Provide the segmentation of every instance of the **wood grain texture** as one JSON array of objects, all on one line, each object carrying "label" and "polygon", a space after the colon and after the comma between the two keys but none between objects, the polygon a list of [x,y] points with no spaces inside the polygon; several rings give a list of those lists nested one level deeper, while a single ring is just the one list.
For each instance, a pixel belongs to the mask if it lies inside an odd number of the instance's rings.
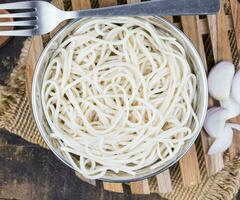
[{"label": "wood grain texture", "polygon": [[[240,135],[239,137],[240,132],[236,130],[232,130],[234,131],[233,141],[231,147],[229,149],[230,159],[234,159],[240,152]],[[240,122],[240,116],[237,117],[231,120],[232,123],[236,123],[239,124]]]},{"label": "wood grain texture", "polygon": [[35,36],[31,38],[31,43],[28,56],[27,55],[26,68],[26,88],[27,94],[29,98],[30,102],[31,100],[31,94],[32,80],[35,68],[35,66],[41,53],[43,49],[43,44],[41,36]]},{"label": "wood grain texture", "polygon": [[99,0],[99,6],[101,7],[105,7],[117,5],[117,0]]},{"label": "wood grain texture", "polygon": [[140,0],[127,0],[127,3],[130,3],[128,4],[133,3],[140,3],[142,1]]},{"label": "wood grain texture", "polygon": [[[204,152],[204,156],[205,160],[206,168],[208,176],[211,176],[215,174],[221,170],[223,169],[224,165],[223,157],[222,153],[220,153],[213,155],[208,155],[207,153],[209,148],[212,144],[214,140],[206,134],[205,129],[204,131],[204,127],[201,131],[201,139],[202,147]],[[213,98],[209,97],[208,102],[208,106],[209,108],[214,106],[214,102]]]},{"label": "wood grain texture", "polygon": [[[232,58],[230,46],[228,34],[227,22],[226,17],[224,10],[224,5],[225,1],[222,1],[221,8],[220,12],[216,15],[212,15],[207,17],[209,26],[209,31],[210,33],[214,59],[216,63],[223,60],[232,61]],[[206,146],[210,146],[213,142],[212,138],[207,137],[203,132],[202,137],[206,163],[208,174],[209,176],[214,174],[221,170],[224,166],[224,164],[222,154],[216,154],[211,156],[207,155],[208,147]],[[210,107],[214,105],[209,105]]]},{"label": "wood grain texture", "polygon": [[[201,141],[204,153],[204,155],[208,176],[211,176],[223,169],[224,165],[223,156],[221,153],[209,156],[207,153],[209,148],[212,144],[214,140],[207,135],[204,129],[202,129],[201,134]],[[205,25],[201,24],[202,29],[200,29],[202,34],[210,34],[212,45],[213,55],[216,62],[218,55],[219,57],[218,50],[218,45],[216,41],[218,36],[217,19],[218,17],[214,15],[210,16],[207,16],[207,24]],[[225,31],[232,29],[231,23],[230,22],[230,18],[225,16]],[[214,106],[214,101],[210,96],[209,99],[208,107],[210,107]],[[203,27],[206,27],[206,32],[203,31]],[[222,16],[222,9],[220,15]],[[207,66],[210,67],[212,66]]]},{"label": "wood grain texture", "polygon": [[[232,19],[233,27],[235,32],[235,36],[237,44],[238,52],[238,57],[240,57],[240,4],[238,1],[234,0],[230,0],[230,2],[232,13]],[[229,148],[230,158],[233,159],[240,151],[240,140],[239,131],[235,130],[234,131],[233,143],[232,145],[230,149]],[[240,123],[240,116],[239,116],[232,120],[233,123]],[[239,61],[237,68],[238,71],[240,68],[240,63]]]},{"label": "wood grain texture", "polygon": [[218,36],[217,29],[217,16],[215,15],[209,15],[208,17],[207,15],[208,25],[209,31],[211,39],[212,47],[213,55],[215,60],[217,59],[218,55],[217,46],[218,48],[217,41]]},{"label": "wood grain texture", "polygon": [[[207,154],[209,149],[212,144],[214,140],[206,134],[205,130],[203,128],[201,131],[201,142],[204,153],[204,157],[206,165],[206,169],[207,169],[208,176],[211,176],[215,174],[221,170],[223,169],[224,165],[223,156],[221,153],[213,155],[209,155]],[[213,106],[213,100],[210,96],[209,98],[209,102],[208,106],[209,108]]]},{"label": "wood grain texture", "polygon": [[194,40],[193,43],[195,44],[200,55],[206,72],[207,74],[208,69],[206,55],[204,47],[203,38],[203,34],[205,34],[201,32],[201,26],[205,26],[207,30],[208,34],[209,32],[209,27],[208,29],[207,19],[205,19],[206,23],[207,24],[201,24],[201,20],[200,20],[199,16],[197,16],[195,17],[195,21],[197,28],[198,39],[197,44]]},{"label": "wood grain texture", "polygon": [[224,3],[222,3],[220,12],[216,15],[214,15],[208,16],[209,30],[210,32],[214,58],[216,63],[222,60],[232,61],[231,49],[230,47],[228,34],[226,20],[224,9]]},{"label": "wood grain texture", "polygon": [[[211,16],[210,19],[211,20],[210,29],[211,37],[214,48],[215,46],[214,51],[215,51],[214,56],[216,63],[220,61],[225,60],[232,62],[232,56],[229,38],[227,29],[226,16],[224,11],[223,4],[222,5],[221,12],[216,16]],[[239,144],[240,138],[239,131],[235,130],[234,131],[234,135],[233,142],[230,148],[229,149],[230,156],[232,159],[240,152],[240,148]],[[236,29],[236,34],[240,34],[240,28],[235,26],[240,25],[238,21],[240,19],[239,14],[239,3],[233,3],[233,1],[231,1],[231,6],[233,10],[233,23]],[[240,123],[240,117],[237,117],[228,121],[235,123]],[[236,38],[239,43],[239,35],[235,35],[237,36]]]},{"label": "wood grain texture", "polygon": [[211,155],[211,156],[207,154],[209,148],[212,144],[213,142],[212,138],[208,137],[204,129],[202,129],[201,134],[202,145],[203,147],[205,160],[208,176],[211,176],[215,174],[221,170],[222,170],[224,166],[223,155],[221,153],[213,155]]},{"label": "wood grain texture", "polygon": [[[204,152],[204,156],[205,160],[206,168],[208,176],[211,176],[215,174],[221,170],[223,169],[224,165],[223,157],[222,153],[220,153],[212,155],[208,155],[208,152],[209,148],[212,144],[214,140],[206,134],[205,129],[204,131],[204,127],[201,131],[201,139],[202,147]],[[214,106],[214,102],[213,98],[209,97],[208,104],[208,106],[209,108]]]},{"label": "wood grain texture", "polygon": [[1,155],[0,153],[1,172],[5,174],[1,174],[1,183],[0,190],[0,199],[8,200],[12,199],[22,200],[39,199],[43,200],[50,199],[72,199],[95,199],[96,193],[94,195],[94,187],[81,181],[79,178],[74,175],[74,171],[72,170],[63,163],[49,150],[44,149],[36,145],[34,146],[19,146],[10,145],[6,146],[0,146]]},{"label": "wood grain texture", "polygon": [[171,181],[170,174],[169,170],[167,170],[165,171],[160,174],[156,176],[158,187],[160,193],[168,193],[172,191],[172,185]]},{"label": "wood grain texture", "polygon": [[63,0],[53,0],[52,3],[53,5],[62,10],[64,10],[64,4]]},{"label": "wood grain texture", "polygon": [[123,193],[123,187],[121,183],[112,183],[104,182],[103,185],[104,189],[110,191],[114,192]]},{"label": "wood grain texture", "polygon": [[231,7],[232,13],[232,17],[233,25],[235,32],[237,44],[239,57],[240,55],[240,3],[236,0],[230,0]]},{"label": "wood grain texture", "polygon": [[[198,17],[198,20],[197,20],[199,24],[199,35],[209,34],[210,33],[208,24],[211,19],[212,16],[211,15],[209,19],[209,17],[207,18],[199,19]],[[228,15],[225,16],[226,22],[227,30],[232,30],[233,28],[233,24],[232,17]],[[214,33],[213,31],[212,33]]]},{"label": "wood grain texture", "polygon": [[[192,147],[180,161],[180,169],[184,186],[188,186],[195,185],[201,181],[199,166],[198,162],[196,149],[195,144]],[[193,16],[183,16],[185,17],[181,17],[181,21],[183,30],[185,33],[191,40],[195,46],[196,47],[204,46],[203,45],[202,40],[199,35],[199,30],[197,22],[197,17]],[[204,56],[204,52],[201,52],[202,56]]]},{"label": "wood grain texture", "polygon": [[[206,165],[207,172],[208,176],[212,176],[213,175],[219,171],[223,169],[224,165],[223,156],[222,154],[208,155],[207,153],[214,140],[206,134],[205,130],[203,129],[202,129],[200,134],[201,136],[201,142],[204,153],[204,157]],[[214,103],[214,101],[210,96],[208,102],[208,108],[213,107]]]},{"label": "wood grain texture", "polygon": [[[109,192],[104,191],[100,185],[96,187],[86,183],[77,177],[72,169],[71,169],[57,158],[51,151],[29,143],[24,143],[15,134],[5,133],[6,138],[10,143],[2,145],[0,144],[0,161],[1,165],[0,172],[5,172],[0,174],[0,199],[3,200],[159,200],[159,195],[132,195],[129,193],[122,194]],[[3,131],[0,129],[0,142],[3,137]]]},{"label": "wood grain texture", "polygon": [[204,65],[206,69],[207,67],[206,56],[205,54],[203,42],[202,37],[202,33],[200,32],[201,28],[201,26],[207,27],[207,23],[202,24],[198,16],[182,16],[181,19],[182,27],[184,32],[191,40],[194,45],[198,50]]},{"label": "wood grain texture", "polygon": [[74,10],[83,9],[89,9],[91,8],[91,4],[90,0],[71,0],[72,5],[72,9]]},{"label": "wood grain texture", "polygon": [[184,186],[187,187],[195,185],[201,182],[201,177],[200,173],[199,166],[196,149],[195,145],[193,145],[190,149],[184,156],[180,161],[180,167],[181,175],[183,183]]},{"label": "wood grain texture", "polygon": [[150,194],[150,187],[147,179],[144,179],[146,180],[134,182],[130,183],[130,187],[132,194]]}]

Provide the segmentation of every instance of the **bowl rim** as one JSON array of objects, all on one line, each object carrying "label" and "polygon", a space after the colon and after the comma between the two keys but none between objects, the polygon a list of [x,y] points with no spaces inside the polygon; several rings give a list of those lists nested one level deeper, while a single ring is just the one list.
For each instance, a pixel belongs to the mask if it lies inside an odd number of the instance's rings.
[{"label": "bowl rim", "polygon": [[[131,177],[127,178],[125,177],[122,179],[118,179],[115,177],[112,179],[101,177],[103,178],[97,179],[105,182],[116,183],[125,183],[139,181],[153,177],[163,172],[168,169],[175,164],[188,152],[195,142],[200,133],[203,126],[204,120],[205,119],[208,106],[208,95],[207,80],[204,65],[201,58],[199,53],[189,38],[177,27],[172,23],[162,17],[158,16],[151,16],[156,19],[161,21],[175,30],[178,36],[182,38],[194,56],[194,57],[203,80],[203,89],[202,87],[203,95],[203,105],[202,109],[203,109],[201,118],[199,120],[199,126],[196,131],[194,135],[189,142],[181,151],[177,157],[170,162],[165,166],[159,167],[159,169],[153,172],[149,171],[146,175],[139,175],[135,177]],[[58,38],[69,28],[80,20],[85,19],[83,18],[79,19],[73,20],[68,23],[54,35],[54,36],[48,43],[41,53],[36,65],[32,81],[31,98],[31,103],[34,120],[40,133],[40,134],[52,152],[65,164],[76,172],[76,171],[67,161],[63,159],[63,157],[59,155],[49,140],[46,135],[47,135],[46,130],[44,129],[40,119],[39,118],[37,110],[36,98],[36,94],[37,78],[43,61],[48,51],[57,38]]]}]

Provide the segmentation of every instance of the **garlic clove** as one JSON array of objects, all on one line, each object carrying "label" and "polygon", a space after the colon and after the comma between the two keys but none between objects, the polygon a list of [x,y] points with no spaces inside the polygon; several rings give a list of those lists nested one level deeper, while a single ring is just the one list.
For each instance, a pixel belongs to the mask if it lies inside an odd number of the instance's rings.
[{"label": "garlic clove", "polygon": [[208,109],[207,114],[208,116],[209,114],[209,116],[218,111],[224,109],[221,107],[212,107]]},{"label": "garlic clove", "polygon": [[221,107],[222,107],[228,110],[228,114],[227,119],[230,119],[235,117],[239,115],[240,113],[240,104],[238,104],[230,95],[229,99],[228,99],[224,101],[220,101],[220,103]]},{"label": "garlic clove", "polygon": [[239,104],[240,104],[240,88],[239,90],[240,82],[240,69],[235,75],[233,79],[232,84],[231,93],[235,101]]},{"label": "garlic clove", "polygon": [[221,153],[228,149],[231,146],[233,138],[233,132],[232,128],[228,125],[227,124],[224,128],[223,133],[222,131],[221,137],[217,138],[213,143],[209,149],[208,152],[209,155],[212,155],[217,153]]},{"label": "garlic clove", "polygon": [[223,130],[225,126],[226,121],[228,114],[228,110],[225,109],[221,107],[213,107],[208,110],[206,116],[204,123],[204,128],[208,134],[210,136],[216,138],[220,137]]},{"label": "garlic clove", "polygon": [[232,123],[228,123],[228,124],[232,129],[236,129],[236,130],[240,131],[240,124]]},{"label": "garlic clove", "polygon": [[231,86],[234,75],[235,69],[234,65],[232,63],[225,61],[223,61],[214,66],[209,73],[208,78],[208,85],[209,93],[212,97],[216,99],[216,100],[223,101],[228,99],[230,95]]}]

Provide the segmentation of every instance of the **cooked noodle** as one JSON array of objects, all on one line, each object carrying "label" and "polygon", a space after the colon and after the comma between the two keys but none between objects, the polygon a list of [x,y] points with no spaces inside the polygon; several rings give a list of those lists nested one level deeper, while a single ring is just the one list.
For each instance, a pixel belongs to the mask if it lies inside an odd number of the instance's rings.
[{"label": "cooked noodle", "polygon": [[196,96],[196,76],[192,73],[184,48],[177,40],[165,31],[140,18],[126,17],[116,17],[112,18],[95,18],[86,20],[85,24],[77,28],[62,42],[57,50],[53,53],[44,76],[42,88],[42,102],[45,115],[51,129],[50,136],[59,142],[61,150],[75,169],[87,178],[95,179],[103,177],[108,173],[126,173],[134,176],[138,171],[147,167],[154,169],[160,166],[177,155],[186,141],[190,139],[198,126],[198,119],[193,108],[193,103]]}]

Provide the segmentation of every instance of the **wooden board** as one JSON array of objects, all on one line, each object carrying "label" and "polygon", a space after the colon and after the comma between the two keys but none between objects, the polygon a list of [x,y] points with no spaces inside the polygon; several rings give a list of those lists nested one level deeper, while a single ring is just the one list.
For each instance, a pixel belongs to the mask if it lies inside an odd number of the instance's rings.
[{"label": "wooden board", "polygon": [[74,10],[83,9],[89,9],[91,8],[91,4],[90,0],[71,0],[72,5],[72,9]]},{"label": "wooden board", "polygon": [[104,185],[104,189],[109,191],[122,193],[123,191],[123,187],[121,183],[111,183],[105,182],[103,183]]},{"label": "wooden board", "polygon": [[142,181],[134,182],[130,183],[131,192],[134,194],[150,194],[150,187],[147,179],[146,179]]},{"label": "wooden board", "polygon": [[[195,145],[193,145],[189,151],[186,154],[180,161],[180,167],[183,183],[184,186],[189,186],[194,185],[200,182],[201,180],[199,166],[197,158],[197,154]],[[196,48],[200,46],[200,41],[201,41],[198,34],[199,30],[198,25],[196,22],[196,16],[183,16],[185,17],[181,17],[182,26],[183,30],[188,37],[191,38],[192,41]],[[188,169],[190,168],[191,170]]]},{"label": "wooden board", "polygon": [[105,7],[117,5],[117,0],[99,0],[99,6],[101,7]]},{"label": "wooden board", "polygon": [[[232,12],[233,27],[235,32],[237,45],[238,51],[238,57],[240,57],[240,4],[239,2],[234,0],[230,0],[230,1]],[[239,152],[240,154],[240,131],[234,130],[233,144],[232,145],[230,149],[229,148],[230,158],[233,159]],[[232,122],[235,123],[240,123],[240,116],[237,117],[230,121]],[[237,68],[239,71],[240,67],[240,63],[239,61]]]},{"label": "wooden board", "polygon": [[172,191],[172,186],[171,179],[169,179],[170,175],[170,174],[169,170],[167,170],[165,171],[160,174],[156,176],[158,187],[159,192],[162,193],[167,193]]},{"label": "wooden board", "polygon": [[[232,8],[232,15],[226,15],[223,8],[227,0],[222,0],[221,12],[217,15],[213,15],[202,18],[198,16],[183,16],[180,18],[180,22],[175,23],[176,26],[183,29],[198,50],[202,59],[204,65],[207,73],[212,66],[208,66],[206,50],[204,43],[203,37],[209,34],[211,43],[211,49],[215,63],[222,60],[227,60],[231,61],[233,60],[228,33],[230,30],[234,30],[238,49],[238,53],[240,56],[240,6],[236,0],[230,0],[231,10]],[[179,164],[180,168],[183,186],[187,187],[198,184],[201,180],[197,152],[194,144],[187,154],[181,159]],[[219,154],[211,156],[207,155],[208,150],[213,141],[210,137],[207,136],[203,129],[201,132],[201,144],[203,148],[206,165],[206,169],[209,176],[215,174],[224,167],[223,156]],[[34,67],[35,64],[43,48],[42,38],[39,36],[32,38],[32,42],[28,57],[26,73],[27,73],[27,82],[26,86],[29,95],[30,93],[31,83]],[[157,182],[159,192],[163,193],[172,192],[172,183],[169,169],[156,176],[155,178]],[[146,178],[146,180],[135,182],[129,184],[131,192],[135,194],[150,194],[150,189],[149,182]],[[90,0],[71,0],[72,8],[73,10],[82,9],[91,9],[91,4]],[[124,192],[124,186],[120,183],[108,183],[104,182],[103,185],[105,190],[122,193]],[[232,158],[238,153],[240,152],[240,134],[235,134],[235,140],[229,151]],[[114,0],[99,0],[98,2],[100,7],[111,6],[115,6],[120,1]],[[63,4],[63,0],[56,0],[55,2],[58,7],[62,9],[64,8]],[[139,3],[141,0],[127,0],[126,3]],[[209,107],[215,106],[213,99],[209,98]],[[174,22],[173,17],[169,16],[164,17],[173,23]],[[59,28],[49,34],[50,38],[54,35]],[[240,122],[240,117],[234,119],[234,122]],[[94,183],[90,182],[92,184],[96,184]]]},{"label": "wooden board", "polygon": [[[35,66],[40,55],[43,49],[43,42],[41,36],[34,36],[36,37],[32,37],[29,52],[27,59],[26,66],[26,90],[29,97],[31,96],[31,92],[32,80],[35,67]],[[31,101],[30,97],[29,99]]]}]

